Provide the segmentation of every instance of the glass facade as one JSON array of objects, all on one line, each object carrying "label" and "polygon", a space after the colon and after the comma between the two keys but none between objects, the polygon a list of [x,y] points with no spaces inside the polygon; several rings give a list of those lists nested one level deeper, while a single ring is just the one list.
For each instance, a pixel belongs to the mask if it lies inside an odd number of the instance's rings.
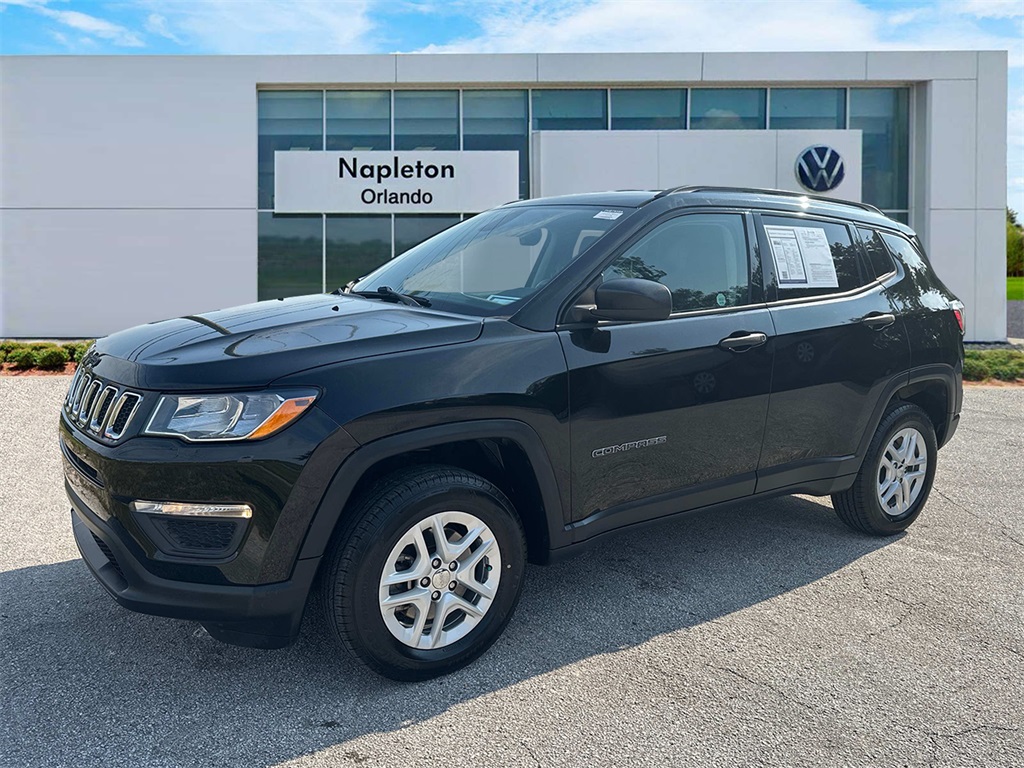
[{"label": "glass facade", "polygon": [[519,152],[520,198],[529,198],[529,156],[528,93],[524,90],[482,90],[478,91],[464,91],[463,96],[463,150],[513,150]]},{"label": "glass facade", "polygon": [[606,89],[568,89],[564,90],[532,90],[533,131],[555,130],[604,130],[608,128],[608,94]]},{"label": "glass facade", "polygon": [[771,93],[770,121],[769,128],[774,129],[844,129],[846,125],[846,88],[772,88]]},{"label": "glass facade", "polygon": [[263,209],[273,209],[274,152],[283,150],[306,151],[322,149],[323,122],[322,117],[323,99],[321,91],[260,91],[258,101],[258,208]]},{"label": "glass facade", "polygon": [[324,289],[328,291],[344,286],[350,282],[371,272],[391,258],[392,223],[390,215],[327,215],[325,223],[324,261]]},{"label": "glass facade", "polygon": [[459,91],[395,91],[394,96],[394,149],[399,150],[460,150],[459,111]]},{"label": "glass facade", "polygon": [[862,183],[862,199],[888,212],[906,212],[909,208],[909,88],[852,88],[850,92],[850,113],[849,128],[863,130]]},{"label": "glass facade", "polygon": [[738,89],[691,89],[691,107],[690,128],[726,130],[731,129],[764,129],[766,125],[766,89],[742,88]]},{"label": "glass facade", "polygon": [[391,95],[389,91],[328,91],[325,96],[326,134],[325,150],[350,151],[391,150]]},{"label": "glass facade", "polygon": [[273,215],[274,151],[507,150],[519,152],[519,196],[530,196],[530,131],[602,130],[857,129],[863,131],[862,198],[903,223],[909,221],[910,153],[910,88],[788,88],[635,88],[404,90],[262,90],[258,91],[258,291],[260,300],[339,288],[468,215]]},{"label": "glass facade", "polygon": [[284,215],[261,211],[258,215],[258,301],[323,292],[322,215]]},{"label": "glass facade", "polygon": [[612,89],[610,93],[611,113],[611,130],[676,130],[686,128],[686,105],[687,97],[685,89]]}]

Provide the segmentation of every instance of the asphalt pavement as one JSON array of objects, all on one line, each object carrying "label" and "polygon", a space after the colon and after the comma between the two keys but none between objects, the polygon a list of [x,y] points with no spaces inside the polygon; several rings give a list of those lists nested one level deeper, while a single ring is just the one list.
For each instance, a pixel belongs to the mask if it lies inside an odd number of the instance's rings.
[{"label": "asphalt pavement", "polygon": [[529,568],[522,603],[504,636],[482,659],[456,675],[420,684],[398,684],[375,676],[334,646],[321,621],[309,618],[295,647],[263,652],[219,644],[196,624],[130,613],[113,603],[80,562],[72,537],[56,441],[56,421],[67,377],[0,378],[0,766],[430,766],[862,766],[1009,766],[1024,765],[1024,388],[969,388],[960,431],[939,457],[935,490],[921,519],[903,536],[878,540],[843,528],[825,499],[790,497],[701,514],[615,538],[562,565]]}]

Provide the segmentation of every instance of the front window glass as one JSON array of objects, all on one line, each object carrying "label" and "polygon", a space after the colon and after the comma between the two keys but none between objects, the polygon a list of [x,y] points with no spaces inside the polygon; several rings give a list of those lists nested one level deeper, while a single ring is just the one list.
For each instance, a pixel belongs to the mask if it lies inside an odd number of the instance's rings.
[{"label": "front window glass", "polygon": [[375,291],[384,285],[394,291],[427,299],[435,308],[483,316],[513,313],[515,305],[535,293],[604,235],[627,210],[586,206],[519,206],[485,212],[450,228],[406,252],[356,284],[352,291]]},{"label": "front window glass", "polygon": [[661,283],[670,288],[674,312],[725,308],[749,303],[749,274],[747,241],[742,216],[735,214],[696,214],[680,216],[656,227],[615,260],[603,275],[604,280],[620,278],[639,278]]}]

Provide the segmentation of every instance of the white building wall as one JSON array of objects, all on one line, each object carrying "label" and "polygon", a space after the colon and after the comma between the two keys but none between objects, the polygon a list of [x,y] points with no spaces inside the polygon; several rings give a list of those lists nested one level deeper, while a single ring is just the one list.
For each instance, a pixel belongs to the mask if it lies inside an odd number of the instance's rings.
[{"label": "white building wall", "polygon": [[[1005,339],[1004,252],[1006,64],[1005,52],[857,52],[765,54],[613,54],[168,57],[0,57],[0,336],[96,336],[136,323],[250,301],[256,297],[257,86],[471,86],[758,85],[914,85],[912,224],[918,228],[939,273],[968,306],[968,339]],[[724,130],[707,141],[721,141],[738,160],[762,161],[742,148],[744,138]],[[621,178],[600,187],[650,186],[648,177],[620,161]],[[605,136],[605,141],[622,142],[621,152],[651,153],[649,139]],[[698,179],[684,173],[683,182],[728,183],[727,175]],[[672,169],[658,174],[657,186],[680,181]],[[777,186],[782,186],[781,159],[771,156]],[[662,136],[658,153],[684,137]]]}]

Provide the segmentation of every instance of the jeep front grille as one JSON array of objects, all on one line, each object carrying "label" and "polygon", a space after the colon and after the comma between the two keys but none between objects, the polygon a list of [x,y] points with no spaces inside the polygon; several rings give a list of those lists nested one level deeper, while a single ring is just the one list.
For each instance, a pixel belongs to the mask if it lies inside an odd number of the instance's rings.
[{"label": "jeep front grille", "polygon": [[112,442],[121,438],[129,427],[142,401],[142,395],[101,379],[80,365],[69,387],[64,406],[67,418],[82,429],[101,439]]}]

